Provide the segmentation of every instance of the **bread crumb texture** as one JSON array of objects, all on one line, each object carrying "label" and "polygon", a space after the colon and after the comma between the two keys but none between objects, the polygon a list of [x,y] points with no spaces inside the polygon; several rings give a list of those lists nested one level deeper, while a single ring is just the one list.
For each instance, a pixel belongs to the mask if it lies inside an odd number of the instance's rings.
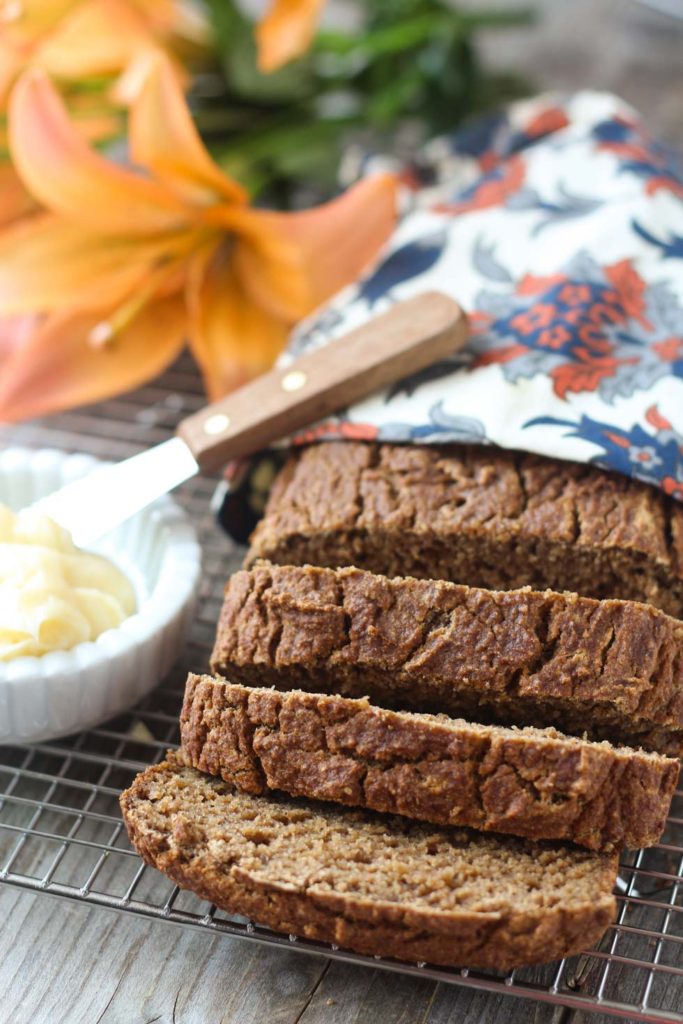
[{"label": "bread crumb texture", "polygon": [[272,796],[265,797],[236,792],[225,782],[200,773],[170,756],[168,761],[145,770],[120,799],[129,837],[143,858],[179,883],[228,911],[244,915],[277,930],[338,943],[359,952],[406,959],[500,969],[552,960],[596,943],[613,918],[617,856],[505,837],[490,836],[458,828],[440,829],[392,817]]}]

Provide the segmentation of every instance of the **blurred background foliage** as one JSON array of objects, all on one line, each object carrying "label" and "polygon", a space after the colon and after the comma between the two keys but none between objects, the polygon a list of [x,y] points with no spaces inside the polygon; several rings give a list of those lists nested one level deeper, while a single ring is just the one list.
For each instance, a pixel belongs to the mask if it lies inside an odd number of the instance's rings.
[{"label": "blurred background foliage", "polygon": [[231,0],[207,0],[215,38],[216,65],[197,77],[191,99],[198,127],[221,166],[243,182],[253,196],[265,195],[282,208],[326,197],[338,187],[340,161],[344,149],[356,141],[371,150],[407,157],[424,139],[454,128],[466,117],[528,93],[531,84],[518,73],[492,73],[483,64],[478,51],[479,37],[489,29],[522,28],[533,20],[532,8],[466,9],[438,0],[370,0],[365,4],[333,5],[322,22],[309,53],[268,75],[258,71],[252,16]]}]

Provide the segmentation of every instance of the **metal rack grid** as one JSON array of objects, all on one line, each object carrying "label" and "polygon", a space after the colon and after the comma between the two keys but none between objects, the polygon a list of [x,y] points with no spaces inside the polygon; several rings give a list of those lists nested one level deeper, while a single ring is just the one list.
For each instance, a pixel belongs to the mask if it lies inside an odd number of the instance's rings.
[{"label": "metal rack grid", "polygon": [[[505,976],[491,972],[445,969],[360,956],[329,945],[278,934],[240,918],[229,916],[181,889],[141,862],[129,845],[118,810],[118,795],[140,769],[163,757],[168,746],[178,742],[177,721],[186,671],[206,666],[225,578],[237,565],[241,554],[215,527],[209,507],[214,482],[199,478],[182,489],[178,497],[198,527],[203,545],[205,569],[197,614],[183,661],[169,679],[136,708],[101,727],[64,739],[29,747],[0,746],[0,883],[90,905],[260,942],[480,990],[503,993],[578,1010],[649,1022],[683,1022],[683,789],[677,791],[663,842],[656,848],[626,855],[621,862],[618,918],[597,949],[556,964],[514,971]],[[81,450],[116,458],[166,438],[178,418],[197,408],[201,399],[194,371],[181,362],[157,386],[83,412],[3,433],[0,440]]]}]

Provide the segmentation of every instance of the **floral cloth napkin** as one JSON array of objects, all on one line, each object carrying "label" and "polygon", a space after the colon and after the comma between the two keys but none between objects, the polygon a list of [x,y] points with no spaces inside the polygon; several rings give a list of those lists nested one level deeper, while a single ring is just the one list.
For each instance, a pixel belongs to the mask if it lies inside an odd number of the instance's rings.
[{"label": "floral cloth napkin", "polygon": [[567,98],[543,96],[476,121],[451,136],[428,143],[418,162],[401,173],[410,202],[387,252],[367,277],[344,291],[296,330],[282,363],[329,340],[383,311],[396,301],[435,288],[456,298],[469,315],[473,337],[465,350],[289,439],[293,444],[340,437],[406,443],[487,443],[595,465],[637,477],[683,501],[683,170],[674,155],[651,138],[635,111],[613,95],[582,91]]}]

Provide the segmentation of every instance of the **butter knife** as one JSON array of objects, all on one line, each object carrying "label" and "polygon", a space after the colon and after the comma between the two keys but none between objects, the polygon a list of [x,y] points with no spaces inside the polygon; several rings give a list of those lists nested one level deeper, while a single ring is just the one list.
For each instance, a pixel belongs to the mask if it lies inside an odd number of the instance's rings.
[{"label": "butter knife", "polygon": [[233,459],[252,454],[284,437],[463,348],[468,338],[467,317],[451,298],[440,292],[427,292],[394,305],[390,310],[316,350],[303,355],[283,369],[274,369],[180,422],[176,437],[117,464],[103,467],[36,502],[33,506],[69,530],[78,546],[86,547],[158,498],[202,471],[215,470]]}]

